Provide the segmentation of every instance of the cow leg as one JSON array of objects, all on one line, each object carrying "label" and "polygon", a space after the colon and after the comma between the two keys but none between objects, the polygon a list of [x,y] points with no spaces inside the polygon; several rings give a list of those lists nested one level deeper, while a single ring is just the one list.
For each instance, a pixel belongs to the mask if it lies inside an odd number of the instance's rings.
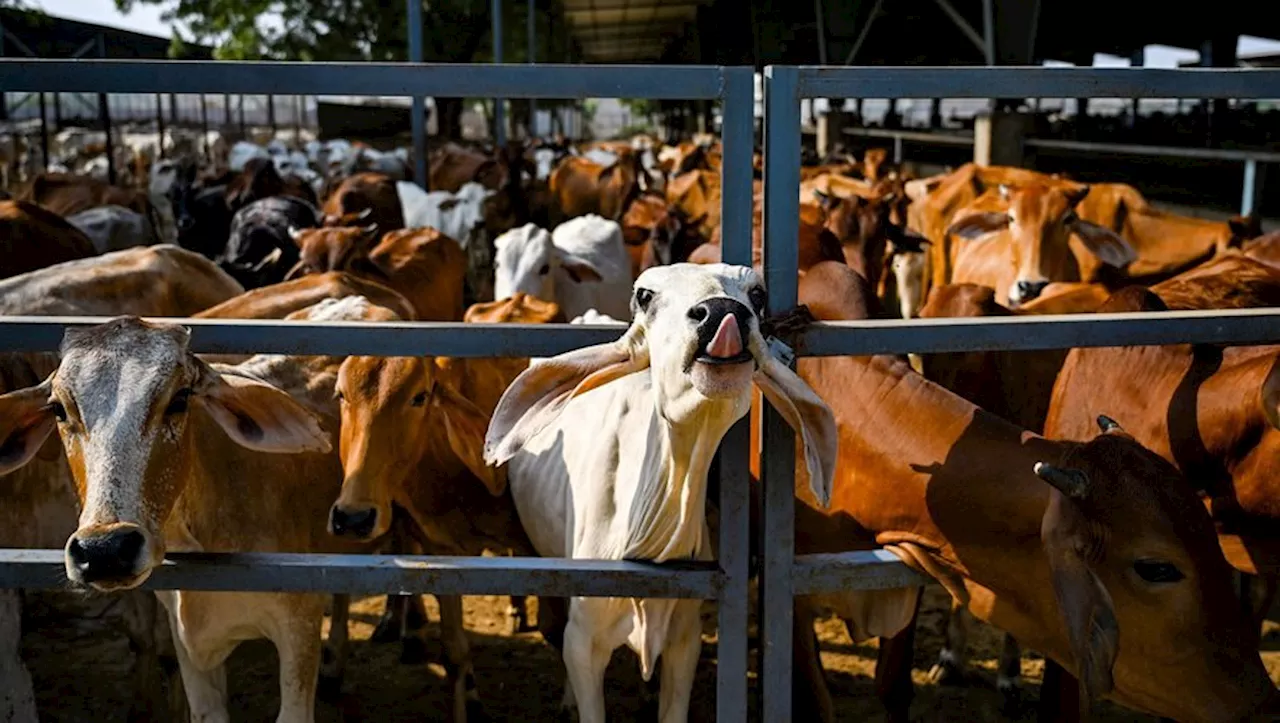
[{"label": "cow leg", "polygon": [[568,689],[576,699],[580,723],[605,723],[604,675],[613,651],[596,639],[593,631],[588,627],[579,608],[581,604],[580,599],[577,604],[570,606],[569,620],[564,632],[563,647],[563,656],[570,684]]},{"label": "cow leg", "polygon": [[[400,658],[400,663],[408,665],[425,664],[428,660],[427,628],[423,625],[415,628],[412,624],[413,620],[412,610],[415,606],[422,607],[421,596],[417,595],[411,595],[406,597],[400,618],[400,624],[399,636],[402,648]],[[422,616],[425,618],[425,609]]]},{"label": "cow leg", "polygon": [[888,723],[906,723],[909,719],[909,709],[915,693],[911,677],[917,619],[923,588],[919,589],[913,609],[912,617],[904,629],[891,638],[880,637],[875,677],[876,693],[886,710]]},{"label": "cow leg", "polygon": [[470,647],[463,624],[463,614],[462,597],[455,595],[437,595],[441,618],[441,634],[446,656],[445,666],[450,687],[451,709],[450,722],[455,723],[465,723],[470,715],[481,719],[485,716],[480,708]]},{"label": "cow leg", "polygon": [[162,614],[159,601],[152,592],[130,592],[121,598],[123,629],[134,657],[134,664],[132,680],[134,694],[128,717],[129,721],[142,721],[163,720],[171,705],[164,695],[165,679],[172,685],[178,684],[172,673],[173,651],[168,649],[170,664],[168,671],[161,664],[160,645],[161,640],[167,643],[166,648],[171,648],[172,642],[167,634],[168,623],[166,616]]},{"label": "cow leg", "polygon": [[661,664],[659,702],[659,723],[682,723],[687,722],[693,684],[701,649],[701,636],[700,601],[680,601],[675,607],[667,634],[667,642],[660,658]]},{"label": "cow leg", "polygon": [[[568,622],[569,598],[557,597],[540,597],[537,627],[544,640],[563,656],[565,630]],[[572,711],[576,711],[576,702],[570,679],[566,676],[564,694],[561,705],[561,718],[570,717]]]},{"label": "cow leg", "polygon": [[289,606],[296,607],[287,618],[281,621],[280,630],[271,638],[278,651],[281,705],[276,723],[313,723],[315,716],[315,698],[322,651],[321,631],[324,604],[322,595],[295,596],[299,601]]},{"label": "cow leg", "polygon": [[798,597],[793,607],[793,694],[792,698],[793,720],[802,721],[819,721],[829,723],[834,720],[833,707],[820,659],[818,641],[814,627],[815,615],[812,607]]},{"label": "cow leg", "polygon": [[513,635],[530,631],[534,629],[529,623],[527,604],[527,596],[511,595],[509,599],[507,611],[508,621],[508,633]]},{"label": "cow leg", "polygon": [[1021,672],[1021,652],[1019,643],[1011,634],[1004,634],[997,676],[997,688],[1000,698],[1001,711],[1004,715],[1011,718],[1018,717],[1021,704],[1021,693],[1019,684]]},{"label": "cow leg", "polygon": [[227,680],[224,660],[234,648],[234,642],[222,651],[206,660],[207,665],[203,668],[196,665],[191,653],[183,639],[181,623],[175,612],[177,608],[177,592],[165,591],[156,593],[157,598],[165,605],[186,699],[186,706],[189,710],[191,723],[229,723],[230,717],[227,705]]},{"label": "cow leg", "polygon": [[1240,597],[1245,615],[1252,621],[1260,634],[1276,595],[1279,580],[1274,577],[1265,577],[1240,574],[1241,593]]},{"label": "cow leg", "polygon": [[22,604],[20,594],[17,590],[0,591],[0,720],[22,723],[38,723],[32,679],[20,657],[21,617]]},{"label": "cow leg", "polygon": [[340,696],[350,650],[348,622],[349,618],[350,594],[336,594],[332,596],[333,609],[330,619],[330,629],[327,643],[322,652],[322,660],[318,684],[318,693],[323,700],[336,701]]},{"label": "cow leg", "polygon": [[1037,723],[1078,723],[1082,720],[1080,706],[1079,684],[1077,679],[1055,662],[1046,657],[1045,662],[1042,689],[1037,719]]},{"label": "cow leg", "polygon": [[427,618],[420,596],[395,594],[388,595],[383,615],[371,636],[370,641],[376,643],[388,643],[404,640],[409,632],[416,633],[426,626]]},{"label": "cow leg", "polygon": [[963,604],[953,598],[946,630],[946,641],[939,653],[938,660],[929,673],[930,680],[936,685],[963,685],[967,663],[969,626],[971,621],[971,616]]}]

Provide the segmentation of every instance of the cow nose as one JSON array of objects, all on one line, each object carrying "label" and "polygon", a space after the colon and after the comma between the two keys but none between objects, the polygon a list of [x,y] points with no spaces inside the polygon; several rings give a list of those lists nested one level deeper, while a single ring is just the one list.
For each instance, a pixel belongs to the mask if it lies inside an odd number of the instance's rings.
[{"label": "cow nose", "polygon": [[1042,292],[1047,286],[1049,282],[1045,281],[1028,281],[1020,280],[1016,282],[1016,288],[1018,296],[1018,300],[1022,302],[1029,301],[1039,297]]},{"label": "cow nose", "polygon": [[184,216],[178,220],[178,229],[181,231],[189,231],[195,226],[195,222],[193,218]]},{"label": "cow nose", "polygon": [[[695,322],[698,348],[697,357],[703,361],[725,361],[740,362],[750,355],[745,346],[749,338],[751,311],[747,306],[733,299],[721,297],[705,300],[691,307],[688,313],[689,319]],[[720,353],[720,349],[711,349],[712,342],[725,335],[718,333],[731,314],[737,327],[738,345],[738,353],[726,356]]]},{"label": "cow nose", "polygon": [[104,534],[88,536],[73,535],[67,546],[67,557],[83,581],[87,583],[106,580],[128,579],[134,577],[138,559],[146,543],[146,537],[137,529],[118,529]]},{"label": "cow nose", "polygon": [[373,532],[377,519],[377,508],[371,508],[352,510],[347,510],[335,505],[331,511],[330,526],[332,534],[336,536],[348,536],[360,539],[368,538]]}]

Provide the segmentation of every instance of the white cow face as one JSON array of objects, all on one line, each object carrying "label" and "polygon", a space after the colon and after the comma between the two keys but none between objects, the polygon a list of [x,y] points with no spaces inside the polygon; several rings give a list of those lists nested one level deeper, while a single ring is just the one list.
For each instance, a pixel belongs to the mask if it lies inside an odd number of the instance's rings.
[{"label": "white cow face", "polygon": [[[649,370],[658,414],[678,435],[687,430],[716,444],[729,427],[750,410],[753,381],[803,438],[815,497],[824,504],[829,499],[836,454],[836,430],[830,410],[796,374],[772,355],[759,328],[767,296],[760,276],[751,268],[721,264],[700,265],[683,263],[646,269],[635,281],[632,302],[633,322],[617,342],[580,349],[532,364],[505,392],[495,411],[486,438],[486,461],[497,465],[507,460],[538,432],[552,424],[571,398],[635,372]],[[705,437],[700,430],[714,431]]]},{"label": "white cow face", "polygon": [[494,290],[495,298],[509,298],[518,293],[524,293],[546,301],[555,301],[557,283],[597,283],[602,277],[593,264],[555,246],[551,233],[531,223],[522,227],[505,232],[495,240],[495,281]]},{"label": "white cow face", "polygon": [[188,458],[193,415],[205,415],[233,440],[246,448],[267,452],[329,451],[330,441],[313,416],[287,394],[257,380],[217,372],[188,351],[189,332],[181,326],[146,323],[134,317],[123,317],[92,328],[68,330],[63,342],[61,366],[41,385],[0,396],[0,475],[27,463],[55,427],[61,436],[81,504],[79,527],[66,544],[65,563],[69,581],[106,591],[139,586],[165,557],[165,524],[192,474]]}]

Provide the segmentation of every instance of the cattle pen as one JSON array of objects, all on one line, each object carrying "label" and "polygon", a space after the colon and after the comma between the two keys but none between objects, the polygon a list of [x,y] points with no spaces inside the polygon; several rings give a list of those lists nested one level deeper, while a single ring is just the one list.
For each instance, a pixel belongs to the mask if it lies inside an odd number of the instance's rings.
[{"label": "cattle pen", "polygon": [[[461,66],[443,64],[66,60],[0,60],[0,89],[29,92],[302,94],[483,96],[524,99],[614,97],[718,100],[722,104],[724,261],[747,266],[751,262],[752,159],[754,136],[753,68],[712,66],[513,65]],[[150,589],[387,593],[498,594],[703,598],[718,601],[719,640],[715,715],[724,722],[748,719],[748,585],[750,549],[748,510],[748,423],[744,418],[729,432],[722,446],[718,562],[666,564],[555,559],[273,554],[173,554],[144,585]],[[801,134],[799,104],[803,98],[1175,97],[1256,99],[1280,97],[1280,70],[848,67],[768,66],[764,71],[764,262],[771,314],[786,312],[796,303]],[[795,355],[819,356],[1046,349],[1187,343],[1242,345],[1280,342],[1280,309],[1020,318],[840,322],[815,324],[794,340]],[[922,584],[924,580],[886,551],[795,556],[793,432],[772,409],[764,416],[760,544],[760,719],[788,720],[792,707],[792,596],[836,590],[881,589]],[[203,353],[265,353],[390,356],[546,356],[618,338],[617,326],[401,322],[378,324],[176,319],[192,329],[191,350]],[[2,550],[0,554],[0,588],[59,589],[66,586],[62,550]],[[8,317],[0,320],[0,352],[56,352],[66,327],[99,324],[100,318]]]}]

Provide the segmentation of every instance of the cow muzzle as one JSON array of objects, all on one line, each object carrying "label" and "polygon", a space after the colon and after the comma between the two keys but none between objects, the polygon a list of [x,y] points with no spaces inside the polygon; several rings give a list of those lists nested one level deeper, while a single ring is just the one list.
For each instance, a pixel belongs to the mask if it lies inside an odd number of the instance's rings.
[{"label": "cow muzzle", "polygon": [[696,345],[691,372],[692,385],[707,398],[720,398],[734,396],[750,384],[755,365],[749,344],[751,311],[743,303],[727,298],[712,298],[693,306],[687,314],[696,325]]},{"label": "cow muzzle", "polygon": [[1049,283],[1048,281],[1038,280],[1034,281],[1018,280],[1013,286],[1010,296],[1011,303],[1015,306],[1031,301],[1039,297]]},{"label": "cow muzzle", "polygon": [[348,537],[360,540],[367,540],[372,539],[378,526],[379,516],[377,508],[373,507],[363,508],[348,508],[334,504],[331,510],[329,525],[329,532],[336,537]]},{"label": "cow muzzle", "polygon": [[129,589],[140,585],[150,573],[147,536],[139,526],[128,523],[120,523],[110,526],[78,530],[69,540],[65,549],[65,564],[68,577],[71,581],[105,591]]}]

